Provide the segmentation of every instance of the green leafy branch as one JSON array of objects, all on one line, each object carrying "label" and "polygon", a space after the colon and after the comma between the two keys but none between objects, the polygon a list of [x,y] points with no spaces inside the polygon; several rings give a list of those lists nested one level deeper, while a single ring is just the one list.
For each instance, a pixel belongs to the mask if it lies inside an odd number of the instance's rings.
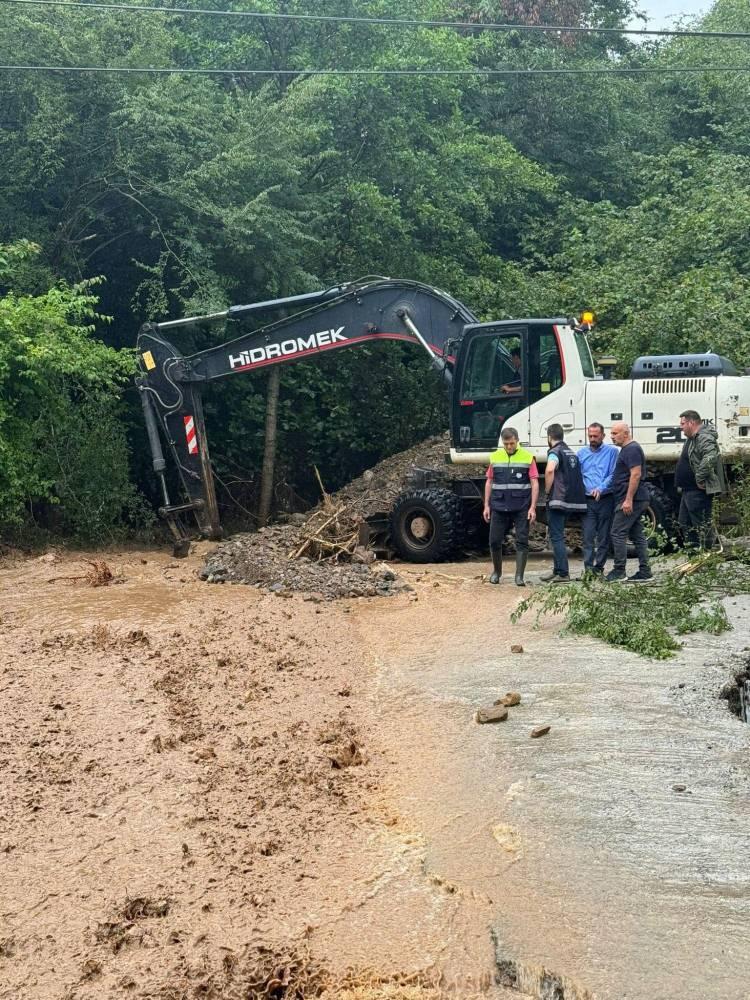
[{"label": "green leafy branch", "polygon": [[511,617],[514,623],[529,612],[535,611],[535,626],[547,615],[565,615],[564,631],[569,634],[590,636],[654,659],[670,658],[682,646],[677,636],[698,632],[719,634],[731,628],[722,599],[740,593],[750,593],[750,556],[746,553],[734,554],[731,560],[718,553],[700,557],[685,571],[686,564],[669,569],[647,585],[609,584],[599,579],[589,579],[563,587],[553,586],[539,588],[519,605]]}]

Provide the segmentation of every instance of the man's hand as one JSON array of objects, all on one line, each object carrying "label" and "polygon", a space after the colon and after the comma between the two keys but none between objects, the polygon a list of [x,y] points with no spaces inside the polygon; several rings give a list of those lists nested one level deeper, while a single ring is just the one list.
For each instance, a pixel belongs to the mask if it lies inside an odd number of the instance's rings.
[{"label": "man's hand", "polygon": [[491,512],[489,506],[485,506],[483,510],[483,515],[485,522],[489,523],[491,518]]},{"label": "man's hand", "polygon": [[699,489],[705,491],[705,484],[697,483],[696,484],[698,488]]},{"label": "man's hand", "polygon": [[633,500],[626,498],[622,504],[622,512],[627,515],[632,514],[633,510]]},{"label": "man's hand", "polygon": [[594,489],[591,494],[592,497],[597,501],[600,499],[601,495],[601,490],[597,489]]},{"label": "man's hand", "polygon": [[527,518],[530,523],[534,523],[536,520],[536,511],[534,507],[530,507],[528,511]]}]

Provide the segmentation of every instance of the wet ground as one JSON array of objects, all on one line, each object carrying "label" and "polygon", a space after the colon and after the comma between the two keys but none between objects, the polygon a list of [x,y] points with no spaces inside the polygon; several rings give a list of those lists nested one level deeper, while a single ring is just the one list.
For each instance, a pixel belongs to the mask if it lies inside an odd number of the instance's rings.
[{"label": "wet ground", "polygon": [[[69,554],[0,565],[0,997],[4,1000],[100,1000],[111,997],[220,1000],[320,996],[353,1000],[437,1000],[449,985],[463,998],[491,988],[494,968],[487,902],[440,884],[425,873],[425,837],[399,815],[384,784],[392,763],[371,698],[372,663],[357,641],[350,604],[271,595],[245,586],[213,586],[199,582],[200,554],[176,563],[163,552],[102,553],[120,582],[92,589],[84,580],[88,564]],[[492,996],[512,995],[498,986]]]},{"label": "wet ground", "polygon": [[[582,638],[559,638],[559,623],[549,620],[541,630],[508,623],[519,592],[511,584],[495,588],[476,580],[473,566],[446,566],[428,602],[403,609],[392,604],[364,607],[357,620],[378,664],[378,700],[397,761],[392,788],[399,806],[427,838],[427,871],[442,880],[491,899],[497,955],[507,974],[535,996],[610,1000],[746,1000],[750,993],[750,856],[747,848],[750,825],[750,732],[717,697],[750,637],[747,598],[728,605],[735,630],[722,637],[693,636],[684,652],[672,661],[654,662]],[[474,711],[513,689],[523,696],[507,722],[478,727]],[[531,740],[531,729],[549,723],[549,735]],[[523,654],[509,651],[520,642]]]},{"label": "wet ground", "polygon": [[[72,556],[0,566],[0,884],[0,997],[4,1000],[92,1000],[107,997],[248,997],[264,961],[305,948],[339,986],[351,968],[369,988],[347,997],[417,1000],[444,994],[554,1000],[745,1000],[750,994],[749,731],[717,697],[748,636],[748,602],[728,606],[737,628],[722,638],[697,636],[676,660],[656,663],[593,642],[561,638],[556,620],[537,631],[508,621],[520,591],[486,584],[483,563],[400,568],[415,590],[394,597],[326,603],[198,582],[199,558],[176,563],[160,552],[109,553],[124,582],[95,589],[68,578],[86,568]],[[474,712],[512,689],[523,695],[506,722],[479,727]],[[533,582],[546,563],[533,558],[529,575]],[[531,729],[550,724],[548,735],[531,740]],[[394,993],[392,976],[409,987]]]}]

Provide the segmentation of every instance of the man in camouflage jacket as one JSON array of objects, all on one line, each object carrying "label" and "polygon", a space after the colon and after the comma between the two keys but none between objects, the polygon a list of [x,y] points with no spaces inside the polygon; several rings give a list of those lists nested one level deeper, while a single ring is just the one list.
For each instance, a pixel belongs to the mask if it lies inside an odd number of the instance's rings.
[{"label": "man in camouflage jacket", "polygon": [[675,473],[675,483],[681,493],[679,521],[685,544],[694,548],[716,546],[716,535],[712,521],[713,497],[725,491],[726,485],[723,466],[716,431],[704,424],[696,410],[686,410],[680,416],[680,427],[686,439]]}]

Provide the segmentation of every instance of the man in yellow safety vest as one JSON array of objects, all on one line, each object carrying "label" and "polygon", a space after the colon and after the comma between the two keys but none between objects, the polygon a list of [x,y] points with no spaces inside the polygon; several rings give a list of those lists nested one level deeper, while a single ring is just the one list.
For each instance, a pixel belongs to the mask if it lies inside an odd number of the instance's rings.
[{"label": "man in yellow safety vest", "polygon": [[519,446],[518,432],[513,427],[505,427],[501,434],[502,446],[490,456],[485,489],[484,519],[490,524],[490,549],[493,566],[490,583],[499,584],[502,574],[502,544],[511,527],[515,529],[516,558],[515,579],[516,586],[524,586],[524,574],[527,563],[529,527],[536,519],[536,508],[539,492],[539,475],[535,460],[532,454]]}]

